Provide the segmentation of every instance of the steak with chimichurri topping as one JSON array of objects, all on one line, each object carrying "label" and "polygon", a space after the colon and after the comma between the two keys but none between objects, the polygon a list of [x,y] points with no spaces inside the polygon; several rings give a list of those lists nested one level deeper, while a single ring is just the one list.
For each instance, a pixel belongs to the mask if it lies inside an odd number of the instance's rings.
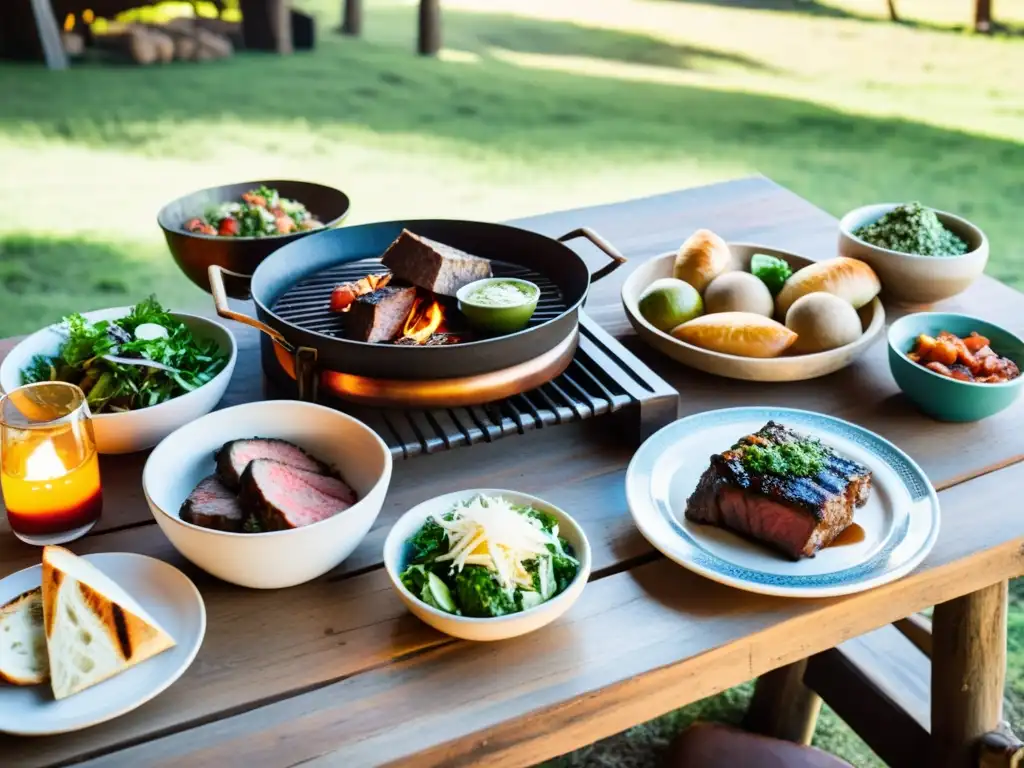
[{"label": "steak with chimichurri topping", "polygon": [[760,431],[742,438],[730,450],[711,456],[711,463],[688,500],[685,515],[689,521],[719,526],[773,547],[794,559],[811,556],[830,543],[853,522],[854,509],[865,504],[870,492],[872,473],[863,465],[838,455],[827,446],[770,420]]}]

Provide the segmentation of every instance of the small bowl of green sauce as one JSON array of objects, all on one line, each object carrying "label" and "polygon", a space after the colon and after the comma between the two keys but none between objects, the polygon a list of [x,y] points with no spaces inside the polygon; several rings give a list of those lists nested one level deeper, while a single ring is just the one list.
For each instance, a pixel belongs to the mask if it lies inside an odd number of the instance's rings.
[{"label": "small bowl of green sauce", "polygon": [[846,214],[839,223],[839,255],[864,261],[878,274],[882,284],[884,298],[903,304],[916,305],[929,304],[955,296],[970,286],[983,272],[989,256],[989,243],[982,230],[964,218],[915,203],[884,203],[858,208]]},{"label": "small bowl of green sauce", "polygon": [[529,281],[516,278],[499,277],[477,280],[461,288],[457,293],[459,310],[473,326],[490,333],[512,333],[525,328],[536,309],[541,290],[537,285]]}]

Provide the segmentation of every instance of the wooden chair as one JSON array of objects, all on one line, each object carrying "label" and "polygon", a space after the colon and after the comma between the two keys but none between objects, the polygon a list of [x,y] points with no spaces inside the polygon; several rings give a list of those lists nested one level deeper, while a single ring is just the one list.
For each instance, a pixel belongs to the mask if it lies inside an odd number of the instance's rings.
[{"label": "wooden chair", "polygon": [[[919,614],[846,642],[842,645],[760,677],[744,726],[748,729],[808,745],[823,699],[891,768],[918,768],[931,763],[931,658],[934,647],[930,621]],[[978,768],[1024,768],[1024,744],[1004,725],[982,737],[977,745]]]},{"label": "wooden chair", "polygon": [[752,733],[731,727],[712,723],[697,723],[682,732],[672,743],[663,762],[664,768],[851,768],[849,763],[818,749]]}]

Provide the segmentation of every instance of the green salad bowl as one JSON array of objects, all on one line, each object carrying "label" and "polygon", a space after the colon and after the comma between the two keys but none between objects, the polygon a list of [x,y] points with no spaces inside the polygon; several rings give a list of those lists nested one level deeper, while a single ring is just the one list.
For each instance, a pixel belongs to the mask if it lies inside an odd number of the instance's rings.
[{"label": "green salad bowl", "polygon": [[993,351],[1024,368],[1024,340],[1003,328],[981,319],[954,313],[914,313],[893,322],[888,331],[889,361],[892,374],[903,393],[925,413],[938,420],[950,422],[970,422],[986,418],[1004,410],[1016,400],[1024,389],[1024,375],[1003,383],[976,383],[957,380],[938,374],[907,358],[920,334],[934,336],[943,330],[966,338],[972,331],[989,338]]},{"label": "green salad bowl", "polygon": [[[541,291],[537,285],[529,281],[516,278],[499,277],[478,280],[468,284],[457,292],[458,308],[469,323],[480,330],[494,334],[505,334],[517,332],[525,328],[536,310]],[[480,293],[489,287],[504,283],[511,285],[518,289],[521,299],[518,303],[501,304],[486,301]]]}]

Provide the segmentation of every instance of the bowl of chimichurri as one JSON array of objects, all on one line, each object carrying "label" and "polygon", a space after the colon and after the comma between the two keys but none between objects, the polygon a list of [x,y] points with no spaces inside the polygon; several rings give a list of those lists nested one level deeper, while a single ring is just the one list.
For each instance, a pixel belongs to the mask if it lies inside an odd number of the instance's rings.
[{"label": "bowl of chimichurri", "polygon": [[989,254],[988,240],[981,229],[959,216],[915,203],[884,203],[858,208],[846,214],[839,223],[839,251],[841,255],[861,260],[870,265],[880,277],[884,297],[902,304],[930,304],[960,294],[983,273]]},{"label": "bowl of chimichurri", "polygon": [[465,286],[457,292],[458,309],[474,327],[489,333],[512,333],[525,328],[536,309],[541,291],[537,285],[529,281],[516,278],[499,277],[477,280]]}]

